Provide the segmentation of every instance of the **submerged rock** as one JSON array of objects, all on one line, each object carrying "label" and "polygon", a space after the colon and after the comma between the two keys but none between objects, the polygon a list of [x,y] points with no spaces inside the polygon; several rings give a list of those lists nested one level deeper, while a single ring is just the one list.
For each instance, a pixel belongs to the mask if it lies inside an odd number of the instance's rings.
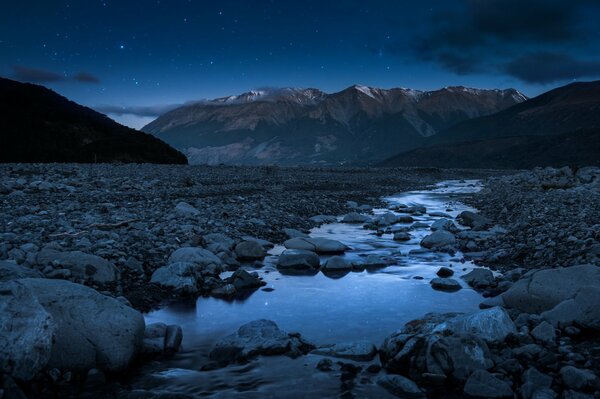
[{"label": "submerged rock", "polygon": [[449,278],[433,278],[430,283],[432,287],[437,290],[444,291],[449,291],[451,292],[460,290],[462,287],[459,282],[453,279]]},{"label": "submerged rock", "polygon": [[356,212],[352,212],[347,214],[342,218],[341,222],[344,223],[358,224],[371,222],[372,218],[366,215],[360,214]]},{"label": "submerged rock", "polygon": [[340,256],[334,256],[326,261],[322,268],[323,271],[339,271],[350,270],[352,269],[352,265],[346,261],[346,259]]},{"label": "submerged rock", "polygon": [[454,247],[456,244],[456,240],[455,236],[451,233],[447,231],[443,230],[438,230],[427,236],[422,239],[420,245],[428,249],[435,249],[449,247]]},{"label": "submerged rock", "polygon": [[318,253],[329,254],[342,253],[349,249],[346,245],[336,240],[324,238],[297,237],[285,241],[284,246],[288,249],[306,250]]},{"label": "submerged rock", "polygon": [[220,364],[227,364],[235,362],[244,362],[254,357],[261,355],[286,355],[294,358],[307,353],[315,347],[307,342],[298,334],[290,334],[280,329],[275,322],[269,320],[261,319],[246,324],[240,327],[237,332],[225,337],[219,341],[211,351],[209,355],[210,359]]}]

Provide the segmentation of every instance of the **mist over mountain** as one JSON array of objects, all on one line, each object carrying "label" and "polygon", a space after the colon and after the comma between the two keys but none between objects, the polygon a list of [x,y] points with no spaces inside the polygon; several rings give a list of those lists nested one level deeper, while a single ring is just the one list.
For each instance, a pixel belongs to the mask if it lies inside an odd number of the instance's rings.
[{"label": "mist over mountain", "polygon": [[0,150],[0,162],[78,162],[85,163],[100,162],[185,164],[187,160],[181,153],[153,136],[121,125],[101,114],[69,100],[42,86],[22,83],[7,79],[0,78]]},{"label": "mist over mountain", "polygon": [[433,91],[422,91],[402,88],[384,89],[355,85],[339,92],[328,94],[316,89],[265,89],[186,105],[166,113],[141,130],[152,134],[184,152],[192,164],[344,164],[364,164],[380,161],[396,153],[416,148],[425,144],[431,136],[459,122],[494,113],[524,101],[526,97],[515,89],[497,90],[486,90],[461,87],[449,87]]}]

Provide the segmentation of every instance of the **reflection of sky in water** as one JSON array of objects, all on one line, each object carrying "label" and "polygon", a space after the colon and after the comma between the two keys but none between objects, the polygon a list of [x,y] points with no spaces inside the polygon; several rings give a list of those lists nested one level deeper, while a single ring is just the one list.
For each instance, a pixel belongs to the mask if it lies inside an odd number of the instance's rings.
[{"label": "reflection of sky in water", "polygon": [[[214,342],[224,335],[234,332],[241,324],[263,318],[274,320],[283,330],[300,332],[307,339],[317,344],[323,344],[366,339],[378,345],[386,336],[402,327],[406,322],[420,317],[429,312],[465,312],[477,310],[482,297],[465,285],[459,277],[474,266],[469,262],[460,263],[460,253],[453,256],[428,252],[418,255],[409,255],[410,250],[420,248],[419,241],[432,231],[427,228],[411,230],[412,240],[401,243],[393,241],[391,233],[379,237],[357,225],[333,223],[312,230],[311,235],[339,240],[352,248],[344,257],[353,260],[371,254],[377,254],[391,261],[391,266],[373,271],[351,272],[337,278],[328,277],[320,273],[313,276],[282,276],[275,267],[276,257],[284,248],[278,246],[273,249],[263,268],[256,270],[274,291],[270,292],[256,291],[246,298],[230,302],[213,298],[200,298],[195,302],[175,304],[146,315],[146,323],[161,322],[181,325],[184,332],[184,351],[162,367],[186,367],[197,368],[201,358],[206,362],[206,354]],[[418,191],[385,198],[389,204],[424,205],[429,212],[445,212],[454,217],[468,207],[453,201],[452,193],[476,192],[480,187],[476,181],[438,183],[431,191]],[[465,287],[454,294],[432,290],[428,283],[440,266],[453,266],[457,280]],[[181,373],[174,371],[161,373],[161,378],[186,385],[180,378]],[[425,215],[413,217],[418,221],[430,224],[438,218]],[[385,209],[375,209],[376,215],[389,211]],[[219,379],[232,370],[217,373]],[[304,378],[314,375],[311,370]],[[272,360],[258,360],[261,364]],[[423,280],[413,278],[419,275]]]}]

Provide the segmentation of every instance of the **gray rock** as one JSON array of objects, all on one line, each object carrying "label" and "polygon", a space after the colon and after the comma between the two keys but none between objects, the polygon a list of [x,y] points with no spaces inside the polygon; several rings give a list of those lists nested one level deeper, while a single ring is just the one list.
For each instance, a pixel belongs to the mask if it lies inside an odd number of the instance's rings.
[{"label": "gray rock", "polygon": [[266,285],[266,283],[246,271],[242,269],[238,269],[226,280],[229,282],[235,287],[237,291],[248,289],[258,288],[262,286]]},{"label": "gray rock", "polygon": [[53,343],[57,328],[53,318],[41,305],[28,287],[16,281],[0,284],[0,372],[8,374],[15,378],[26,381],[32,379],[38,372],[44,368],[50,359]]},{"label": "gray rock", "polygon": [[433,231],[443,230],[448,231],[452,233],[456,233],[460,232],[460,229],[455,224],[452,220],[446,219],[440,219],[436,221],[431,225],[430,229]]},{"label": "gray rock", "polygon": [[279,257],[277,263],[277,268],[284,270],[294,269],[297,270],[318,269],[320,265],[320,261],[318,255],[313,252],[305,250],[285,250]]},{"label": "gray rock", "polygon": [[225,285],[218,287],[215,288],[211,290],[211,295],[216,297],[225,298],[230,298],[234,297],[237,293],[237,291],[234,285],[232,284],[225,284]]},{"label": "gray rock", "polygon": [[444,247],[454,247],[456,244],[456,240],[455,236],[451,233],[447,231],[443,230],[438,230],[427,236],[422,239],[420,245],[428,249],[434,249]]},{"label": "gray rock", "polygon": [[529,369],[524,372],[522,376],[523,384],[520,388],[520,393],[524,399],[529,399],[533,398],[536,393],[541,391],[548,390],[552,384],[552,377],[549,376],[540,372],[534,367],[530,367]]},{"label": "gray rock", "polygon": [[144,335],[144,337],[149,339],[160,338],[164,338],[164,337],[166,333],[167,326],[165,323],[157,322],[158,323],[154,323],[147,325],[146,324]]},{"label": "gray rock", "polygon": [[209,355],[210,359],[221,364],[227,364],[235,362],[243,362],[259,355],[286,355],[292,357],[297,357],[307,353],[314,348],[314,345],[304,341],[299,334],[290,334],[280,329],[273,321],[261,319],[246,324],[240,327],[237,332],[221,339],[211,351]]},{"label": "gray rock", "polygon": [[571,389],[580,390],[584,389],[593,385],[597,381],[597,377],[593,371],[585,369],[581,369],[571,366],[565,366],[560,369],[560,374],[565,385]]},{"label": "gray rock", "polygon": [[412,238],[410,234],[405,232],[396,232],[395,234],[394,232],[393,240],[396,241],[408,241]]},{"label": "gray rock", "polygon": [[331,359],[324,358],[324,359],[319,360],[319,361],[316,366],[317,369],[324,372],[331,371],[333,370],[333,363]]},{"label": "gray rock", "polygon": [[200,214],[200,211],[188,203],[182,201],[178,203],[175,207],[175,213],[180,216],[185,217],[196,216]]},{"label": "gray rock", "polygon": [[534,272],[518,281],[507,291],[501,294],[504,302],[507,307],[514,308],[527,313],[540,313],[551,309],[562,302],[576,297],[577,293],[585,287],[600,287],[600,267],[591,265],[582,265],[565,268],[549,269]]},{"label": "gray rock", "polygon": [[420,389],[416,383],[409,379],[400,375],[385,375],[377,379],[377,384],[384,388],[392,394],[401,398],[426,398],[425,393]]},{"label": "gray rock", "polygon": [[556,333],[555,329],[551,324],[546,321],[543,321],[534,328],[531,332],[531,334],[536,340],[546,344],[551,344],[555,343],[556,337]]},{"label": "gray rock", "polygon": [[555,326],[569,325],[573,323],[585,328],[596,330],[600,330],[600,288],[596,287],[583,287],[577,293],[573,299],[568,299],[560,303],[550,310],[542,313],[541,316]]},{"label": "gray rock", "polygon": [[457,216],[457,220],[462,224],[466,226],[470,227],[475,230],[480,230],[490,226],[493,223],[490,219],[483,216],[470,211],[463,211]]},{"label": "gray rock", "polygon": [[0,261],[0,282],[9,282],[7,281],[23,278],[40,278],[44,276],[37,271],[17,264],[12,262],[6,261]]},{"label": "gray rock", "polygon": [[451,376],[460,381],[465,381],[474,371],[482,369],[487,370],[493,366],[493,362],[490,358],[490,353],[488,348],[484,341],[475,336],[469,335],[458,335],[440,338],[434,335],[430,337],[427,352],[427,369],[429,373]]},{"label": "gray rock", "polygon": [[252,260],[263,259],[267,254],[264,248],[258,242],[254,241],[242,241],[236,245],[235,250],[238,259],[243,260]]},{"label": "gray rock", "polygon": [[195,264],[188,262],[176,262],[159,268],[153,272],[150,282],[161,286],[166,287],[185,293],[195,293],[198,289],[197,283],[201,278],[201,269]]},{"label": "gray rock", "polygon": [[460,277],[471,286],[476,288],[480,288],[487,287],[495,283],[495,279],[493,273],[489,269],[481,268],[474,268],[472,271]]},{"label": "gray rock", "polygon": [[340,256],[334,256],[327,260],[323,266],[321,270],[328,271],[339,271],[350,270],[352,269],[352,265],[346,261],[346,259]]},{"label": "gray rock", "polygon": [[460,290],[462,287],[459,282],[453,279],[449,278],[433,278],[430,283],[432,287],[437,290],[443,291],[447,291],[451,292]]},{"label": "gray rock", "polygon": [[342,253],[349,249],[348,247],[339,241],[325,238],[312,238],[300,237],[287,240],[284,242],[284,246],[288,249],[306,250],[323,254],[329,254]]},{"label": "gray rock", "polygon": [[589,394],[584,393],[571,390],[567,390],[563,392],[564,399],[594,399],[594,396]]},{"label": "gray rock", "polygon": [[398,221],[398,217],[394,213],[388,212],[377,216],[372,222],[377,225],[380,226],[388,226],[393,224],[397,222]]},{"label": "gray rock", "polygon": [[450,277],[454,275],[454,271],[452,269],[445,267],[441,267],[436,273],[436,275],[443,278]]},{"label": "gray rock", "polygon": [[274,245],[272,242],[262,239],[250,236],[243,236],[242,239],[248,241],[255,241],[257,242],[266,249],[271,249],[275,246]]},{"label": "gray rock", "polygon": [[357,224],[370,222],[372,220],[369,216],[357,213],[358,212],[352,212],[347,214],[343,217],[341,221],[342,223],[346,223]]},{"label": "gray rock", "polygon": [[299,230],[291,228],[284,228],[283,231],[289,239],[303,237],[309,237],[309,235]]},{"label": "gray rock", "polygon": [[312,217],[311,216],[310,220],[315,223],[333,223],[337,222],[337,218],[336,216],[328,215],[317,215]]},{"label": "gray rock", "polygon": [[467,396],[482,398],[513,398],[513,393],[511,387],[505,382],[497,378],[485,370],[477,370],[470,375],[464,387],[464,392]]},{"label": "gray rock", "polygon": [[98,256],[89,254],[79,251],[60,252],[52,249],[43,249],[37,254],[36,261],[39,265],[59,265],[71,271],[73,277],[85,280],[89,279],[95,282],[102,283],[115,281],[117,270],[114,264]]},{"label": "gray rock", "polygon": [[163,348],[166,353],[170,354],[178,352],[181,346],[183,335],[182,328],[177,325],[168,325],[165,331]]},{"label": "gray rock", "polygon": [[356,341],[358,342],[342,343],[338,343],[333,345],[316,348],[312,353],[315,354],[348,359],[356,361],[371,361],[377,353],[377,348],[371,343],[367,341]]},{"label": "gray rock", "polygon": [[124,264],[125,267],[131,271],[140,274],[144,273],[144,270],[142,262],[138,261],[137,259],[133,257],[129,257]]},{"label": "gray rock", "polygon": [[453,334],[473,334],[483,339],[488,342],[502,342],[510,334],[517,334],[516,326],[504,309],[497,307],[493,308],[484,310],[469,314],[456,316],[436,326],[433,331],[438,332],[450,331]]},{"label": "gray rock", "polygon": [[206,249],[194,247],[184,247],[178,249],[171,254],[168,260],[168,264],[180,262],[192,263],[198,266],[204,267],[210,265],[216,265],[218,266],[222,264],[222,261],[213,253]]},{"label": "gray rock", "polygon": [[145,328],[143,316],[137,311],[108,296],[103,295],[88,287],[62,280],[34,279],[23,279],[18,281],[30,289],[41,305],[52,317],[57,326],[55,340],[47,367],[68,370],[86,370],[97,368],[103,371],[115,372],[125,369],[141,348]]},{"label": "gray rock", "polygon": [[227,252],[233,249],[235,245],[235,241],[231,238],[226,235],[219,233],[212,233],[203,236],[204,246],[210,251],[215,254],[221,252]]}]

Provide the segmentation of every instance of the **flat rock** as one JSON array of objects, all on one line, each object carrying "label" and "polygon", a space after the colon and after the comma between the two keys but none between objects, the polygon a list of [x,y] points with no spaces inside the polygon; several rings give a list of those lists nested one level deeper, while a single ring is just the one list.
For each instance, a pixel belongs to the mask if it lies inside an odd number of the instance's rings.
[{"label": "flat rock", "polygon": [[260,355],[286,355],[292,357],[297,357],[307,353],[314,348],[314,345],[304,341],[299,334],[290,334],[280,329],[275,322],[269,320],[261,319],[246,324],[240,327],[237,332],[221,339],[211,351],[209,355],[210,359],[221,364],[227,364],[237,362],[243,362]]},{"label": "flat rock", "polygon": [[278,257],[277,266],[278,269],[287,270],[293,269],[297,270],[318,269],[320,266],[320,261],[318,255],[314,252],[306,250],[293,250],[289,249],[282,252]]},{"label": "flat rock", "polygon": [[89,254],[79,251],[72,251],[62,252],[52,249],[43,249],[36,255],[36,262],[40,265],[59,265],[63,268],[70,270],[73,277],[84,280],[91,280],[98,283],[103,283],[115,281],[117,272],[115,265],[101,257]]},{"label": "flat rock", "polygon": [[326,261],[323,266],[321,270],[328,271],[336,271],[351,270],[352,266],[346,259],[340,256],[333,256]]},{"label": "flat rock", "polygon": [[238,259],[243,260],[254,260],[263,259],[267,254],[265,250],[262,245],[255,241],[242,241],[235,246],[235,252]]},{"label": "flat rock", "polygon": [[326,356],[335,357],[348,359],[356,361],[371,361],[377,353],[377,347],[370,342],[366,341],[357,341],[359,342],[339,343],[329,346],[319,347],[311,353]]},{"label": "flat rock", "polygon": [[563,268],[541,270],[519,280],[508,290],[501,295],[506,307],[514,308],[527,313],[539,313],[550,310],[560,303],[569,299],[573,299],[584,287],[600,287],[600,267],[592,265],[582,265]]},{"label": "flat rock", "polygon": [[540,315],[555,327],[566,326],[572,324],[577,324],[578,326],[598,331],[600,331],[600,287],[583,287],[577,293],[574,298],[563,301],[550,310],[544,312]]},{"label": "flat rock", "polygon": [[460,290],[462,287],[459,282],[453,279],[449,278],[433,278],[430,283],[432,287],[437,290],[443,291],[447,291],[451,292]]},{"label": "flat rock", "polygon": [[487,342],[502,342],[510,334],[516,334],[517,330],[515,324],[505,310],[499,307],[495,307],[490,309],[482,310],[469,314],[456,316],[436,326],[433,331],[438,332],[448,331],[454,334],[473,334],[483,339]]},{"label": "flat rock", "polygon": [[284,242],[284,246],[288,249],[306,250],[323,254],[331,254],[342,253],[349,249],[348,247],[339,241],[325,238],[298,237],[287,240]]}]

